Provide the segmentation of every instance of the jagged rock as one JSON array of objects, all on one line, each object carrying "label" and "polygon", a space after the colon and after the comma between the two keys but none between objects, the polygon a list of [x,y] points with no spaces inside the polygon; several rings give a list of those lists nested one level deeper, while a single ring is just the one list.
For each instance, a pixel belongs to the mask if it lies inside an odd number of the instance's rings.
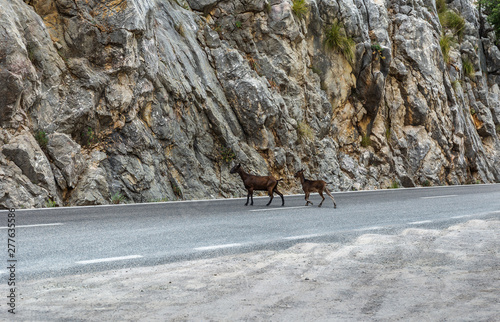
[{"label": "jagged rock", "polygon": [[60,174],[64,177],[64,181],[60,180],[62,179],[56,180],[62,189],[66,189],[63,185],[65,180],[67,187],[72,188],[76,186],[80,175],[83,171],[86,165],[84,157],[82,155],[80,145],[73,141],[68,135],[61,133],[55,133],[48,135],[47,152],[54,162],[54,165],[60,170]]},{"label": "jagged rock", "polygon": [[53,174],[48,160],[44,153],[40,148],[37,142],[30,133],[23,132],[22,134],[15,136],[6,144],[2,147],[1,151],[5,157],[15,163],[19,169],[21,169],[23,175],[27,177],[32,183],[41,187],[47,190],[53,199],[58,199],[57,196],[58,196]]},{"label": "jagged rock", "polygon": [[80,206],[109,204],[111,201],[111,197],[106,176],[104,169],[99,165],[107,156],[101,152],[94,152],[89,163],[77,185],[70,195],[69,200],[69,205],[76,205]]},{"label": "jagged rock", "polygon": [[8,160],[0,153],[0,209],[7,209],[12,208],[16,209],[33,208],[33,207],[40,208],[44,207],[49,197],[47,190],[31,182],[22,172],[14,162]]}]

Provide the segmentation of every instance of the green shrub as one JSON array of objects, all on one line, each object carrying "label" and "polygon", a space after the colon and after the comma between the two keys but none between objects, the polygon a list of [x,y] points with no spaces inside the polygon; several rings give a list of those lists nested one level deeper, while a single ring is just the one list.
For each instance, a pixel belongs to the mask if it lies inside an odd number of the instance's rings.
[{"label": "green shrub", "polygon": [[47,135],[44,130],[39,130],[35,136],[35,138],[37,141],[39,145],[42,149],[45,149],[47,146],[49,140],[48,139]]},{"label": "green shrub", "polygon": [[218,149],[219,156],[220,160],[224,161],[225,163],[230,164],[235,158],[235,154],[232,150],[232,149],[228,147],[220,146]]},{"label": "green shrub", "polygon": [[171,183],[172,187],[172,189],[177,198],[181,198],[182,196],[182,191],[178,185],[174,183]]},{"label": "green shrub", "polygon": [[431,182],[427,179],[422,183],[422,186],[427,187],[431,186]]},{"label": "green shrub", "polygon": [[394,180],[389,188],[390,189],[396,189],[400,188],[400,186],[398,182]]},{"label": "green shrub", "polygon": [[463,72],[465,77],[466,75],[469,79],[474,80],[475,78],[475,72],[473,64],[468,58],[467,58],[463,60]]},{"label": "green shrub", "polygon": [[237,21],[236,20],[235,25],[237,28],[241,28],[242,26],[242,25],[241,21]]},{"label": "green shrub", "polygon": [[342,54],[349,63],[353,64],[355,56],[355,43],[353,39],[347,36],[344,28],[342,24],[336,21],[330,27],[326,29],[325,36],[325,46],[329,49],[334,50]]},{"label": "green shrub", "polygon": [[94,144],[97,142],[97,139],[93,129],[91,127],[87,127],[87,129],[81,133],[82,143],[82,145],[86,146]]},{"label": "green shrub", "polygon": [[295,15],[300,19],[301,19],[307,14],[309,10],[306,3],[305,4],[305,0],[293,0],[292,10]]},{"label": "green shrub", "polygon": [[[382,48],[379,43],[377,43],[372,45],[371,44],[371,49],[373,50],[372,54],[374,55],[379,54],[377,55],[381,57],[381,59],[385,59],[387,58],[383,56],[382,52]],[[377,57],[376,55],[375,58]]]},{"label": "green shrub", "polygon": [[454,41],[453,37],[447,35],[443,35],[440,39],[440,45],[444,60],[446,64],[450,64],[450,57],[449,52],[450,54],[451,47],[454,43]]},{"label": "green shrub", "polygon": [[114,204],[118,204],[122,203],[125,199],[125,197],[121,194],[118,192],[116,192],[111,198],[111,202]]},{"label": "green shrub", "polygon": [[483,8],[485,10],[484,11],[487,16],[487,21],[493,26],[498,38],[500,38],[500,1],[498,0],[479,0],[478,3],[480,12]]},{"label": "green shrub", "polygon": [[56,202],[52,200],[49,198],[46,202],[45,206],[47,207],[45,208],[50,208],[55,207],[57,206]]}]

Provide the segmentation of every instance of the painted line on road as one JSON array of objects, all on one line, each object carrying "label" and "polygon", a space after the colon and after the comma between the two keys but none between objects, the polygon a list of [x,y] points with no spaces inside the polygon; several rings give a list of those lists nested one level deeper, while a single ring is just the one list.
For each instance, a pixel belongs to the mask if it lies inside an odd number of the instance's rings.
[{"label": "painted line on road", "polygon": [[307,208],[307,206],[299,206],[295,207],[288,207],[276,208],[264,209],[260,209],[248,210],[253,212],[260,211],[270,211],[281,210],[296,209],[303,208]]},{"label": "painted line on road", "polygon": [[467,215],[462,215],[451,217],[449,218],[454,219],[459,219],[464,218],[477,217],[486,216],[494,214],[500,214],[500,209],[499,211],[495,211],[485,212],[478,213]]},{"label": "painted line on road", "polygon": [[384,227],[378,226],[371,226],[373,227],[369,227],[357,229],[353,230],[355,231],[366,231],[377,230],[384,229]]},{"label": "painted line on road", "polygon": [[[24,228],[37,227],[54,226],[58,226],[65,225],[62,223],[52,223],[50,224],[43,224],[25,225],[18,225],[14,227],[10,227],[11,228]],[[9,229],[9,227],[5,227],[0,227],[0,229]]]},{"label": "painted line on road", "polygon": [[234,243],[232,244],[225,244],[208,246],[193,248],[198,251],[203,251],[220,249],[236,247],[243,245],[239,243]]},{"label": "painted line on road", "polygon": [[423,221],[418,221],[408,223],[411,225],[415,225],[426,224],[434,222],[431,220],[425,220]]},{"label": "painted line on road", "polygon": [[459,195],[443,195],[441,196],[435,196],[425,197],[421,197],[421,199],[431,199],[444,198],[455,197]]},{"label": "painted line on road", "polygon": [[285,237],[282,239],[289,240],[296,240],[312,238],[318,237],[321,235],[317,234],[311,234],[309,235],[301,235],[295,236]]},{"label": "painted line on road", "polygon": [[86,264],[90,264],[106,262],[118,261],[125,260],[141,258],[144,256],[138,255],[128,255],[130,256],[115,257],[96,259],[91,260],[77,261],[76,264],[81,264],[85,265]]}]

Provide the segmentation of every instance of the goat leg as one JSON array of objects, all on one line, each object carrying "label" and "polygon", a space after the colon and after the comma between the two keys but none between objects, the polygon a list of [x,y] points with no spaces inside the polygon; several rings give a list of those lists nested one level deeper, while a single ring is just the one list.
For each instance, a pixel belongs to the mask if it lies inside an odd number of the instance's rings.
[{"label": "goat leg", "polygon": [[250,192],[248,192],[247,195],[247,203],[246,201],[245,206],[248,206],[250,196]]},{"label": "goat leg", "polygon": [[324,197],[322,192],[320,191],[319,190],[319,194],[322,198],[322,200],[318,207],[321,207],[325,199],[325,197]]},{"label": "goat leg", "polygon": [[265,205],[268,206],[270,205],[272,201],[274,196],[273,195],[273,190],[269,190],[271,191],[268,191],[268,194],[270,198],[269,202]]},{"label": "goat leg", "polygon": [[334,198],[327,188],[325,188],[325,191],[327,194],[332,200],[334,204],[334,208],[336,208],[336,204]]},{"label": "goat leg", "polygon": [[308,206],[309,202],[312,206],[314,204],[310,201],[309,201],[308,197],[309,199],[309,195],[310,193],[309,192],[305,194],[306,206]]},{"label": "goat leg", "polygon": [[282,201],[282,206],[284,206],[284,198],[282,193],[280,193],[275,187],[274,192],[275,192],[281,197]]}]

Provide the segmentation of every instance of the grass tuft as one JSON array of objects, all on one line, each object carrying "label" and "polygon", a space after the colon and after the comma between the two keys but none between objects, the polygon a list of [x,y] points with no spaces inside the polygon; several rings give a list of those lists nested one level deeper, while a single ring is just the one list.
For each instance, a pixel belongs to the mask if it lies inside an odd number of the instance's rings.
[{"label": "grass tuft", "polygon": [[45,206],[47,207],[45,208],[50,208],[55,207],[57,206],[56,202],[52,200],[49,198],[46,202]]},{"label": "grass tuft", "polygon": [[441,24],[444,28],[452,30],[459,40],[463,39],[463,35],[465,30],[465,19],[459,14],[451,10],[447,10],[439,14],[439,19]]},{"label": "grass tuft", "polygon": [[446,64],[450,64],[451,60],[450,62],[451,59],[449,54],[450,54],[451,47],[455,42],[452,36],[447,35],[443,35],[440,39],[440,45],[444,60]]},{"label": "grass tuft", "polygon": [[468,58],[467,58],[463,60],[463,72],[465,77],[466,75],[469,79],[474,80],[475,78],[475,72],[473,64]]},{"label": "grass tuft", "polygon": [[42,149],[45,149],[47,146],[49,140],[45,131],[41,130],[39,130],[35,136],[35,138]]},{"label": "grass tuft", "polygon": [[354,52],[355,48],[355,43],[353,39],[347,36],[343,25],[336,20],[331,27],[327,28],[325,35],[325,46],[329,49],[334,50],[342,54],[349,63],[353,64],[355,56]]},{"label": "grass tuft", "polygon": [[301,143],[305,141],[306,140],[312,140],[314,137],[313,131],[311,127],[306,123],[304,121],[300,121],[297,125],[297,132],[298,138]]},{"label": "grass tuft", "polygon": [[111,202],[114,204],[119,204],[125,201],[125,197],[121,194],[118,192],[116,192],[111,198]]},{"label": "grass tuft", "polygon": [[371,146],[372,143],[369,135],[363,135],[362,138],[361,142],[361,146],[366,148],[367,147]]},{"label": "grass tuft", "polygon": [[306,0],[293,0],[292,9],[293,13],[300,19],[301,19],[306,16],[309,10],[305,1]]},{"label": "grass tuft", "polygon": [[396,189],[400,188],[400,186],[398,182],[394,180],[389,188],[390,189]]}]

